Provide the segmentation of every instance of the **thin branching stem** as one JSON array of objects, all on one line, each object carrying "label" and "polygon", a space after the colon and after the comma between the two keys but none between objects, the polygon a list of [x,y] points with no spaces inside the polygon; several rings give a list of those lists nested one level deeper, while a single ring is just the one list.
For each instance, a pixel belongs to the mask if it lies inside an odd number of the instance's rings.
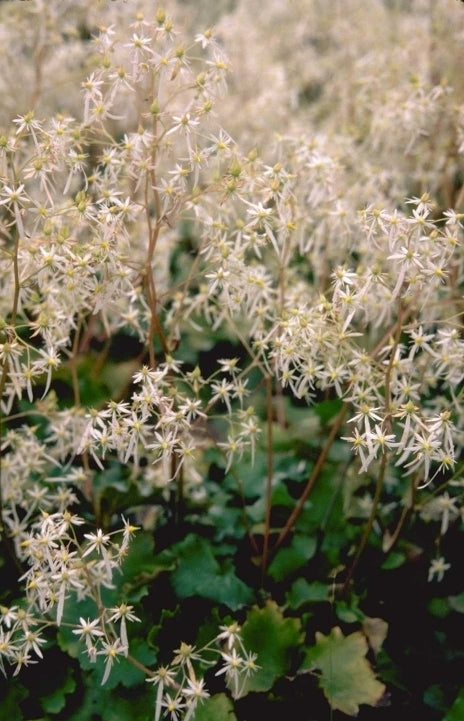
[{"label": "thin branching stem", "polygon": [[305,503],[319,478],[330,450],[344,422],[348,408],[348,404],[344,404],[338,414],[331,428],[330,432],[322,449],[318,457],[315,465],[308,479],[306,486],[290,516],[281,531],[273,547],[274,554],[284,542],[293,529],[298,518],[304,507]]},{"label": "thin branching stem", "polygon": [[266,426],[267,430],[267,468],[265,498],[265,520],[262,557],[261,563],[262,579],[268,566],[269,545],[271,526],[272,502],[272,489],[274,470],[274,454],[273,431],[274,414],[273,403],[273,396],[272,379],[268,376],[266,379],[266,414],[267,422]]}]

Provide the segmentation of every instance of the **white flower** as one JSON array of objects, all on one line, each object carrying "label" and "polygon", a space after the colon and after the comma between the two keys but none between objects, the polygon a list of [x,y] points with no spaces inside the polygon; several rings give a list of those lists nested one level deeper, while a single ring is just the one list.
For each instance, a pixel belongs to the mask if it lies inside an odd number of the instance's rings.
[{"label": "white flower", "polygon": [[235,643],[241,638],[240,633],[241,629],[239,625],[235,622],[229,625],[220,625],[220,632],[216,638],[220,641],[226,641],[228,650],[232,649]]},{"label": "white flower", "polygon": [[451,564],[445,562],[445,557],[441,556],[432,560],[430,565],[428,575],[428,582],[432,581],[436,578],[437,582],[441,582],[444,576],[444,573],[451,568]]},{"label": "white flower", "polygon": [[[204,679],[187,678],[187,687],[183,687],[183,695],[188,700],[190,711],[193,711],[199,701],[208,698],[210,694],[205,687]],[[189,717],[193,714],[190,713],[189,716]]]},{"label": "white flower", "polygon": [[165,694],[164,699],[158,704],[160,708],[161,707],[165,708],[167,713],[172,721],[180,721],[182,712],[185,708],[186,705],[181,696],[172,697],[170,694]]},{"label": "white flower", "polygon": [[126,620],[140,622],[140,619],[136,615],[132,613],[133,607],[124,603],[119,606],[109,609],[112,614],[109,619],[109,622],[120,621],[120,636],[122,644],[126,647],[126,653],[127,655],[128,644],[128,640],[126,624]]},{"label": "white flower", "polygon": [[118,655],[127,655],[127,648],[122,644],[120,639],[118,638],[112,642],[102,642],[102,649],[97,652],[97,655],[106,656],[105,669],[101,684],[104,685],[109,677],[113,664]]},{"label": "white flower", "polygon": [[83,558],[87,556],[95,550],[99,554],[104,553],[105,547],[110,540],[110,536],[108,534],[104,534],[102,530],[98,528],[97,533],[84,534],[84,538],[86,538],[89,542],[83,554]]},{"label": "white flower", "polygon": [[88,650],[93,646],[92,639],[104,636],[104,632],[100,629],[100,619],[98,618],[91,621],[80,617],[80,626],[72,631],[72,634],[79,635],[80,639],[84,639]]},{"label": "white flower", "polygon": [[3,185],[2,194],[4,196],[2,200],[0,200],[0,205],[13,204],[23,204],[28,203],[29,199],[25,192],[25,188],[24,184],[21,184],[16,187],[11,187],[5,184]]}]

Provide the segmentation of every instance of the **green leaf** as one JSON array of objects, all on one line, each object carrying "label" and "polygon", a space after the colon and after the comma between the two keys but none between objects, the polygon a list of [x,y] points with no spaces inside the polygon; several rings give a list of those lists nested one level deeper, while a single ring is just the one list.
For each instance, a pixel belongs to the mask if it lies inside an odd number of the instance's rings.
[{"label": "green leaf", "polygon": [[120,697],[119,695],[113,698],[109,703],[102,707],[101,714],[102,721],[134,721],[135,718],[138,721],[152,721],[153,717],[153,699],[148,696],[149,691],[142,687],[140,693],[130,699]]},{"label": "green leaf", "polygon": [[273,491],[272,496],[272,506],[280,506],[284,507],[293,508],[295,504],[295,499],[291,496],[287,487],[284,483],[279,483]]},{"label": "green leaf", "polygon": [[121,693],[116,694],[105,686],[103,687],[96,683],[94,679],[89,677],[83,696],[80,701],[79,707],[74,713],[66,716],[66,721],[88,721],[92,719],[99,719],[99,721],[138,721],[153,721],[153,689],[147,684],[140,686],[137,694],[132,694],[130,698],[124,698]]},{"label": "green leaf", "polygon": [[[169,551],[164,551],[156,555],[154,548],[154,540],[152,534],[144,532],[137,532],[130,544],[128,554],[123,563],[122,568],[122,574],[114,579],[116,584],[126,596],[131,600],[140,600],[132,595],[134,591],[149,584],[159,575],[174,568],[175,564],[175,556]],[[136,592],[136,596],[140,596],[140,590]]]},{"label": "green leaf", "polygon": [[246,681],[242,696],[252,691],[262,692],[271,689],[276,679],[289,673],[295,650],[302,641],[301,621],[296,618],[284,618],[283,613],[274,601],[268,601],[264,608],[252,607],[242,628],[242,635],[245,646],[248,650],[257,654],[257,664],[261,668]]},{"label": "green leaf", "polygon": [[214,501],[208,509],[207,514],[215,529],[215,536],[219,541],[225,538],[242,538],[246,530],[243,523],[243,513],[242,509],[231,506],[231,495],[217,492],[214,497]]},{"label": "green leaf", "polygon": [[364,636],[360,631],[345,637],[339,627],[334,627],[328,637],[316,631],[316,645],[309,648],[301,670],[320,670],[319,684],[333,710],[339,710],[348,715],[354,716],[358,713],[360,704],[376,705],[386,690],[384,684],[377,680],[370,665],[365,657],[368,650],[368,645]]},{"label": "green leaf", "polygon": [[321,582],[317,581],[310,583],[305,578],[298,578],[293,584],[286,596],[287,602],[292,609],[297,609],[306,603],[323,602],[328,601],[329,597],[329,586]]},{"label": "green leaf", "polygon": [[294,536],[290,546],[279,549],[268,569],[269,575],[276,581],[281,581],[303,566],[314,556],[317,546],[317,541],[315,537],[300,534]]},{"label": "green leaf", "polygon": [[159,622],[151,626],[146,636],[146,640],[149,647],[153,649],[157,652],[160,650],[157,639],[160,632],[165,626],[166,622],[176,617],[179,611],[179,606],[174,607],[176,608],[171,609],[163,608],[160,615]]},{"label": "green leaf", "polygon": [[236,721],[236,717],[232,701],[223,693],[217,694],[207,699],[202,703],[198,705],[194,717],[195,721]]},{"label": "green leaf", "polygon": [[342,401],[338,399],[321,401],[314,407],[314,411],[320,419],[322,423],[326,423],[337,414],[339,413],[343,405]]},{"label": "green leaf", "polygon": [[175,591],[179,598],[185,598],[197,595],[226,605],[232,610],[236,610],[242,606],[250,603],[253,597],[251,589],[236,576],[232,560],[228,559],[220,564],[213,554],[212,546],[204,539],[193,534],[189,534],[183,541],[175,545],[172,550],[178,554],[178,566],[172,574],[172,583]]},{"label": "green leaf", "polygon": [[400,551],[392,551],[388,555],[381,565],[382,570],[392,570],[397,568],[401,566],[405,563],[407,559],[406,554]]},{"label": "green leaf", "polygon": [[14,679],[4,697],[0,698],[0,719],[8,719],[8,721],[22,721],[23,717],[22,711],[19,704],[31,694],[25,687]]},{"label": "green leaf", "polygon": [[460,690],[453,704],[443,721],[461,721],[464,717],[464,685]]},{"label": "green leaf", "polygon": [[339,564],[339,549],[346,545],[350,528],[346,521],[343,505],[343,497],[340,480],[330,463],[326,465],[322,471],[319,479],[312,491],[297,522],[296,526],[299,531],[314,536],[324,529],[324,535],[322,545],[322,551],[327,553],[331,563],[335,566]]},{"label": "green leaf", "polygon": [[362,611],[358,608],[359,599],[355,597],[352,600],[351,604],[348,604],[344,601],[336,601],[335,606],[335,611],[338,618],[345,623],[353,623],[361,621],[364,619],[364,615]]},{"label": "green leaf", "polygon": [[101,709],[105,708],[105,706],[111,705],[110,691],[94,683],[93,685],[86,688],[81,699],[80,698],[79,708],[73,713],[67,717],[68,721],[88,721],[88,720],[96,717],[101,718]]},{"label": "green leaf", "polygon": [[72,671],[68,670],[67,676],[62,684],[51,693],[41,698],[41,705],[43,710],[53,714],[59,713],[66,706],[66,696],[74,691],[76,687],[76,683],[72,675]]}]

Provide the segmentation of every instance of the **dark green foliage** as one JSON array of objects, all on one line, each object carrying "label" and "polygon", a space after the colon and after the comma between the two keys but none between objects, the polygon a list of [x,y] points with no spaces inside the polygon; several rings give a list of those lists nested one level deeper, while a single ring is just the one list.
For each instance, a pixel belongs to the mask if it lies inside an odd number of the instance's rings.
[{"label": "dark green foliage", "polygon": [[[241,698],[235,702],[211,669],[206,676],[212,696],[199,706],[198,721],[245,721],[274,709],[278,713],[306,706],[311,712],[304,721],[324,721],[331,706],[334,720],[358,713],[362,721],[393,719],[400,721],[415,713],[427,721],[460,721],[463,711],[462,674],[464,659],[456,629],[464,630],[464,592],[458,578],[449,578],[444,594],[438,593],[436,584],[429,584],[420,549],[434,541],[432,529],[415,518],[391,552],[383,552],[377,534],[373,532],[350,585],[344,590],[343,583],[366,520],[346,513],[350,499],[364,492],[346,482],[347,448],[334,443],[320,475],[291,530],[277,550],[272,547],[307,484],[332,422],[341,408],[338,401],[325,401],[312,409],[296,407],[286,401],[287,427],[274,426],[274,463],[269,562],[263,575],[261,556],[264,533],[267,457],[265,441],[257,448],[254,466],[246,456],[225,475],[223,458],[213,447],[206,453],[205,499],[184,498],[182,516],[176,519],[171,498],[141,495],[136,481],[120,464],[109,462],[96,475],[93,499],[103,525],[116,527],[121,512],[141,519],[143,508],[162,507],[161,522],[136,533],[114,588],[106,590],[105,605],[112,606],[121,598],[135,606],[142,623],[129,626],[131,656],[150,668],[168,662],[175,647],[183,640],[200,645],[217,632],[218,625],[240,619],[246,647],[258,654],[258,671],[241,687]],[[38,668],[23,669],[17,678],[0,681],[0,718],[18,721],[40,718],[44,721],[148,721],[154,714],[154,689],[146,683],[144,673],[124,658],[118,658],[104,688],[99,685],[105,668],[100,658],[92,665],[67,622],[80,617],[95,617],[94,603],[69,599],[62,627],[50,635],[44,663],[52,669],[42,685]],[[106,377],[122,383],[125,360],[113,365],[122,372],[106,372],[91,381],[96,399],[106,393]],[[1,603],[13,603],[13,597],[4,584]]]}]

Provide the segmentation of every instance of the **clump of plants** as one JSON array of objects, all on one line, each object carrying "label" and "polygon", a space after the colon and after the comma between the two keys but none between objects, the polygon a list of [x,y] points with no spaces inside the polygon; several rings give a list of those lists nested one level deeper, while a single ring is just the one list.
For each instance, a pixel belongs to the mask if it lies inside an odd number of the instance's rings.
[{"label": "clump of plants", "polygon": [[[343,54],[338,41],[346,22],[337,11],[322,10],[320,28],[300,26],[300,46],[321,59],[319,74],[292,81],[285,33],[273,54],[258,42],[240,64],[241,33],[232,38],[230,28],[246,26],[247,2],[225,10],[214,28],[182,27],[180,6],[152,7],[150,3],[82,3],[68,14],[38,2],[5,4],[0,11],[11,36],[5,56],[24,26],[21,51],[30,58],[24,101],[11,92],[0,131],[0,379],[2,588],[0,592],[0,663],[5,679],[0,709],[12,719],[225,719],[257,717],[266,708],[295,710],[308,703],[307,719],[375,714],[421,712],[453,721],[463,705],[462,656],[451,631],[462,624],[464,588],[455,572],[462,529],[463,377],[463,204],[464,102],[460,86],[433,72],[420,76],[390,60],[380,76],[362,41],[350,57],[351,74],[341,71],[358,103],[350,104],[330,73]],[[434,658],[448,663],[449,673],[415,688],[408,657],[423,664],[421,641],[404,635],[394,610],[413,588],[423,596],[417,617]],[[277,113],[274,131],[254,119],[246,64],[258,63],[265,52],[267,78],[280,77],[294,103]],[[462,7],[449,3],[442,22],[428,25],[419,1],[407,7],[377,2],[370,8],[404,38],[418,19],[421,39],[445,34]],[[304,1],[292,10],[276,2],[272,14],[293,29]],[[411,41],[402,52],[420,58],[425,44]],[[352,0],[345,9],[358,17],[364,5]],[[56,668],[44,685],[38,665]],[[256,90],[257,109],[272,90]],[[387,57],[391,44],[385,40],[378,57]],[[326,94],[333,81],[338,92],[331,101]],[[65,56],[80,60],[70,69]]]}]

